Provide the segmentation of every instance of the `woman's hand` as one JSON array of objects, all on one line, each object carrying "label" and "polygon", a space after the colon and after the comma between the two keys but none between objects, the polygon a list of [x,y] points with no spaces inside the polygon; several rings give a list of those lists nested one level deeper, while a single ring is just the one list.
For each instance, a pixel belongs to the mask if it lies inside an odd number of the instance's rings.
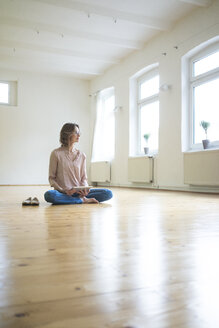
[{"label": "woman's hand", "polygon": [[73,189],[67,190],[66,189],[65,193],[70,196],[74,194],[75,192],[76,194],[76,192],[75,188],[71,188]]},{"label": "woman's hand", "polygon": [[84,189],[77,191],[81,198],[82,197],[86,197],[88,194],[90,190],[89,188],[85,189]]},{"label": "woman's hand", "polygon": [[74,188],[71,188],[73,189],[67,190],[65,192],[67,195],[71,196],[75,193],[79,194],[80,197],[86,197],[88,194],[90,190],[89,188],[78,190]]}]

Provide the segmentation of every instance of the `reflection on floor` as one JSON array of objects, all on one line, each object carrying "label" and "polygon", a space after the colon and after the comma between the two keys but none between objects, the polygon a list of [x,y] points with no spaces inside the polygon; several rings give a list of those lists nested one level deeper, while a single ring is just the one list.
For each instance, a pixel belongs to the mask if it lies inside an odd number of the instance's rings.
[{"label": "reflection on floor", "polygon": [[[31,328],[35,327],[52,328],[132,328],[176,328],[180,327],[191,328],[215,328],[219,326],[219,317],[218,304],[219,286],[218,282],[219,272],[218,254],[219,246],[219,206],[218,195],[133,189],[113,188],[114,197],[110,201],[100,204],[65,205],[57,206],[48,204],[42,199],[47,187],[12,187],[0,187],[0,275],[1,279],[0,298],[0,327],[9,328]],[[21,202],[30,196],[40,199],[40,207],[22,207]]]}]

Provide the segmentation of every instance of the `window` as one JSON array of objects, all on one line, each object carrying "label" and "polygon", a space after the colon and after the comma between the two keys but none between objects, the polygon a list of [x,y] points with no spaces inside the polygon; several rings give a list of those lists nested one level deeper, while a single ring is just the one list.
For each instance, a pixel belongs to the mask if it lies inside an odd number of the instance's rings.
[{"label": "window", "polygon": [[200,121],[205,121],[210,123],[210,126],[208,130],[207,136],[213,146],[219,146],[219,81],[219,44],[206,48],[190,59],[190,135],[190,148],[196,148],[201,147],[202,140],[206,138],[204,130],[200,125]]},{"label": "window", "polygon": [[0,81],[0,104],[1,106],[5,105],[10,106],[17,106],[17,81]]},{"label": "window", "polygon": [[0,103],[3,104],[9,104],[9,84],[5,82],[0,82]]},{"label": "window", "polygon": [[138,80],[138,97],[137,101],[138,121],[138,153],[144,153],[144,148],[146,144],[144,137],[145,133],[150,135],[148,142],[149,150],[154,153],[158,151],[158,144],[159,122],[159,80],[158,69],[153,69],[142,76]]},{"label": "window", "polygon": [[108,88],[99,92],[97,96],[96,103],[96,122],[95,126],[93,147],[92,156],[92,161],[110,161],[114,158],[115,146],[115,103],[114,88]]}]

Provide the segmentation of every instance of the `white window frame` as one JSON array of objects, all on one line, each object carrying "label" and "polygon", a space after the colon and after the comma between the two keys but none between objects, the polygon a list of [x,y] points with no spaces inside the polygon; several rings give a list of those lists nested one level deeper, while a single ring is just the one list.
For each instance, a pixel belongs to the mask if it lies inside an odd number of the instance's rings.
[{"label": "white window frame", "polygon": [[[92,155],[91,162],[106,161],[110,161],[110,162],[114,159],[115,155],[115,131],[114,129],[114,133],[111,137],[113,140],[113,144],[112,144],[114,149],[113,154],[108,154],[107,149],[105,148],[100,147],[100,143],[98,140],[100,131],[99,130],[99,111],[98,107],[100,106],[100,108],[102,107],[102,103],[104,103],[108,98],[113,97],[114,97],[114,101],[115,103],[115,88],[113,87],[109,87],[98,92],[96,96],[96,120],[94,130],[93,144],[92,151]],[[114,108],[112,108],[112,113],[114,117],[114,122],[115,120],[115,104],[114,104]],[[98,150],[99,146],[102,151]],[[113,123],[116,124],[116,122]]]},{"label": "white window frame", "polygon": [[9,80],[5,80],[1,79],[0,82],[0,83],[7,84],[8,86],[8,102],[0,102],[0,107],[17,107],[18,105],[18,81]]},{"label": "white window frame", "polygon": [[[138,133],[137,140],[137,151],[139,155],[143,155],[143,153],[141,150],[141,124],[140,120],[141,114],[141,107],[157,101],[159,102],[159,92],[151,96],[145,97],[147,98],[140,99],[140,94],[141,84],[142,84],[146,81],[151,79],[156,76],[159,76],[159,72],[158,67],[157,67],[148,71],[141,76],[137,79],[137,129]],[[150,154],[154,155],[158,153],[158,149],[150,149]],[[159,144],[158,147],[159,149]]]},{"label": "white window frame", "polygon": [[10,91],[11,87],[10,89],[10,83],[6,81],[1,81],[0,79],[0,84],[4,84],[8,86],[8,102],[1,102],[0,100],[0,105],[9,105],[10,103]]},{"label": "white window frame", "polygon": [[[205,47],[204,50],[198,52],[189,59],[189,141],[190,149],[193,150],[200,150],[204,149],[201,143],[194,144],[194,91],[193,93],[194,88],[207,82],[209,82],[213,80],[218,77],[219,77],[219,68],[213,69],[197,76],[193,76],[193,66],[194,62],[201,60],[217,51],[219,48],[219,42],[217,42],[210,46]],[[216,140],[211,142],[211,146],[215,148],[219,148],[219,140]]]}]

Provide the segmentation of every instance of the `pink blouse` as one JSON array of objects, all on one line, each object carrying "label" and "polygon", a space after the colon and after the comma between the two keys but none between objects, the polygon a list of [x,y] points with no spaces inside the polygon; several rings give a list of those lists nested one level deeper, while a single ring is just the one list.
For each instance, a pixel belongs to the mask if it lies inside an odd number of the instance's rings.
[{"label": "pink blouse", "polygon": [[61,147],[52,151],[50,158],[49,173],[49,180],[51,187],[61,192],[65,192],[77,186],[87,186],[88,184],[87,180],[86,167],[86,155],[79,150],[73,151],[75,152],[69,151],[68,147]]}]

